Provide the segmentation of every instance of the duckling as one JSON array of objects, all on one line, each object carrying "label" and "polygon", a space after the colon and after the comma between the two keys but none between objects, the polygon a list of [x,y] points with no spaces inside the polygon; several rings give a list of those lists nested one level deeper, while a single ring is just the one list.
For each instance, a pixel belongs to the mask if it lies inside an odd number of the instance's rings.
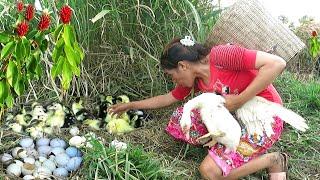
[{"label": "duckling", "polygon": [[98,118],[104,119],[106,116],[108,112],[107,112],[108,107],[116,103],[116,98],[110,95],[106,96],[104,94],[100,93],[98,96],[97,101],[97,106],[95,107],[96,113]]},{"label": "duckling", "polygon": [[23,126],[21,124],[17,123],[11,123],[13,124],[9,124],[9,128],[13,130],[14,132],[18,133],[22,133],[23,131]]},{"label": "duckling", "polygon": [[76,123],[76,119],[77,120],[75,116],[70,108],[66,106],[63,106],[63,109],[65,113],[65,122],[62,128],[67,128]]},{"label": "duckling", "polygon": [[92,129],[95,130],[100,130],[100,129],[103,125],[102,121],[98,119],[87,119],[83,121],[83,125],[87,126]]},{"label": "duckling", "polygon": [[143,110],[139,110],[140,109],[136,110],[130,110],[126,113],[129,115],[130,121],[130,125],[136,128],[142,127],[146,121],[148,121],[152,118],[150,114],[145,113],[145,111]]},{"label": "duckling", "polygon": [[119,135],[127,132],[133,131],[134,129],[126,120],[114,118],[115,119],[113,119],[109,122],[108,123],[106,126],[107,131],[111,134],[115,134]]},{"label": "duckling", "polygon": [[117,96],[116,101],[116,103],[129,103],[130,101],[129,97],[125,95],[119,95],[121,96]]},{"label": "duckling", "polygon": [[46,122],[46,126],[47,125],[51,127],[58,132],[59,132],[61,127],[63,127],[65,120],[64,122],[65,114],[62,105],[58,103],[54,103],[54,104],[51,108],[50,106],[50,110],[54,110],[54,113],[50,116],[48,118]]},{"label": "duckling", "polygon": [[31,137],[35,138],[39,138],[43,137],[44,134],[43,134],[42,130],[34,127],[29,127],[31,128],[27,128],[26,131],[27,132],[29,133]]},{"label": "duckling", "polygon": [[84,109],[83,105],[82,104],[83,102],[80,97],[77,97],[75,102],[72,103],[72,110],[73,114],[77,114],[80,110]]}]

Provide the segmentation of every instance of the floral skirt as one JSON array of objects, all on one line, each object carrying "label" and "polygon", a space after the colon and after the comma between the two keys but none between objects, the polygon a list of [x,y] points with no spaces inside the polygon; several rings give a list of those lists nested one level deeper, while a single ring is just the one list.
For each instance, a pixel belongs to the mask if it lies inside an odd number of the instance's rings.
[{"label": "floral skirt", "polygon": [[[209,149],[209,154],[221,169],[224,176],[228,175],[232,169],[236,168],[257,157],[265,153],[275,142],[279,140],[283,129],[283,122],[279,117],[274,117],[275,121],[273,125],[273,129],[274,133],[270,138],[265,135],[263,136],[255,135],[257,136],[249,135],[246,130],[242,125],[242,134],[239,145],[236,151],[225,152],[225,146],[218,143],[214,146]],[[192,125],[190,129],[190,138],[191,139],[187,140],[181,129],[179,122],[183,111],[183,107],[179,107],[174,111],[166,128],[166,132],[175,138],[175,139],[183,141],[193,145],[200,145],[196,138],[198,138],[208,133],[208,132],[205,126],[201,121],[201,117],[199,111],[196,109],[192,110],[191,117]]]}]

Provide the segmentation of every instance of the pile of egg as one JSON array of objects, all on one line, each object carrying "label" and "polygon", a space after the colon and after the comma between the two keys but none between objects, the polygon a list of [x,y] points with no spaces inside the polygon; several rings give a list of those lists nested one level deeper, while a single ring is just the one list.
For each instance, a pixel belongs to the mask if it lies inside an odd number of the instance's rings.
[{"label": "pile of egg", "polygon": [[16,147],[11,150],[11,154],[7,153],[2,154],[0,159],[2,163],[6,166],[6,173],[11,176],[17,177],[21,177],[26,180],[33,179],[45,179],[49,178],[53,176],[59,178],[65,178],[69,176],[69,173],[78,169],[79,169],[82,161],[82,155],[81,151],[77,148],[72,146],[67,147],[67,143],[63,140],[59,138],[50,139],[46,138],[40,138],[35,141],[31,137],[27,137],[20,140],[19,145],[21,146]]}]

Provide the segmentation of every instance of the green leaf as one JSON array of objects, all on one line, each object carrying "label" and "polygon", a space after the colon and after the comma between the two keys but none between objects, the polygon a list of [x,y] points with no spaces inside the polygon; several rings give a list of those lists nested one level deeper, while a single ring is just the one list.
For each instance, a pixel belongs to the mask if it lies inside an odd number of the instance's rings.
[{"label": "green leaf", "polygon": [[109,10],[102,10],[102,11],[98,13],[95,17],[90,20],[94,23],[98,20],[102,18],[108,13],[111,11]]},{"label": "green leaf", "polygon": [[65,25],[64,27],[64,31],[62,36],[65,42],[65,44],[71,47],[72,47],[72,45],[75,41],[75,36],[72,28],[71,25]]},{"label": "green leaf", "polygon": [[27,65],[27,68],[28,72],[33,73],[31,74],[36,74],[36,70],[38,62],[35,57],[36,56],[30,56],[30,58],[28,59],[30,59]]},{"label": "green leaf", "polygon": [[15,45],[15,41],[11,41],[13,42],[10,42],[4,46],[3,50],[2,48],[0,59],[4,59],[5,58],[11,53],[12,53],[16,44]]},{"label": "green leaf", "polygon": [[57,43],[54,49],[52,54],[52,58],[54,62],[57,62],[59,58],[60,57],[62,52],[64,51],[62,51],[63,49],[64,41],[61,37]]},{"label": "green leaf", "polygon": [[0,35],[0,43],[5,43],[9,42],[11,38],[10,37],[9,35],[3,32],[1,32]]},{"label": "green leaf", "polygon": [[77,66],[80,62],[80,60],[78,56],[76,56],[76,55],[72,47],[71,47],[66,44],[64,47],[64,49],[67,59],[71,66],[76,67],[77,67]]},{"label": "green leaf", "polygon": [[65,61],[64,65],[63,63],[62,79],[62,83],[63,89],[67,90],[68,88],[69,90],[71,79],[72,81],[72,77],[71,66],[68,62],[69,61]]},{"label": "green leaf", "polygon": [[30,41],[24,37],[22,39],[23,44],[25,48],[25,57],[29,57],[30,56],[31,48]]},{"label": "green leaf", "polygon": [[48,46],[48,40],[46,39],[44,39],[40,45],[40,50],[43,52],[47,50]]},{"label": "green leaf", "polygon": [[84,55],[85,55],[82,48],[81,48],[77,42],[75,43],[74,44],[74,48],[77,53],[80,57],[80,61],[82,61],[84,59]]},{"label": "green leaf", "polygon": [[7,98],[6,99],[6,103],[9,108],[12,108],[14,104],[14,99],[10,92],[9,91]]},{"label": "green leaf", "polygon": [[15,84],[14,85],[14,89],[17,95],[20,96],[22,95],[25,89],[25,87],[24,83],[23,78],[22,79],[19,75],[18,78]]},{"label": "green leaf", "polygon": [[9,62],[6,73],[6,77],[9,84],[9,85],[13,87],[16,82],[18,74],[18,70],[16,65],[13,61],[9,61]]},{"label": "green leaf", "polygon": [[63,24],[60,24],[55,30],[53,36],[54,34],[54,38],[56,41],[59,37],[63,27]]},{"label": "green leaf", "polygon": [[4,104],[4,102],[8,95],[8,88],[9,90],[7,83],[6,84],[5,80],[1,80],[0,83],[0,104]]},{"label": "green leaf", "polygon": [[24,52],[26,51],[23,43],[22,40],[18,42],[16,46],[15,52],[16,58],[18,61],[23,62],[23,60],[25,56],[26,53]]},{"label": "green leaf", "polygon": [[51,75],[53,79],[58,75],[61,74],[63,67],[64,62],[66,61],[64,57],[62,56],[61,55],[57,63],[55,63],[51,70]]},{"label": "green leaf", "polygon": [[38,30],[33,30],[29,32],[26,36],[27,39],[33,39],[38,32]]},{"label": "green leaf", "polygon": [[41,77],[42,73],[42,65],[39,63],[36,68],[36,72],[37,78],[38,79]]}]

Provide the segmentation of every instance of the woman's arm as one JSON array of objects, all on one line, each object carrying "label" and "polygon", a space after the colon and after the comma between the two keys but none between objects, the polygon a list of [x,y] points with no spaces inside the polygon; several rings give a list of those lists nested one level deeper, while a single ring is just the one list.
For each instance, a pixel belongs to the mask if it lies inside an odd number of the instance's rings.
[{"label": "woman's arm", "polygon": [[258,74],[255,78],[246,89],[237,96],[227,96],[225,106],[231,111],[233,111],[240,107],[249,100],[255,96],[263,90],[274,81],[274,80],[284,69],[286,65],[286,63],[281,57],[263,52],[262,51],[258,51],[256,57],[255,68],[259,70]]},{"label": "woman's arm", "polygon": [[174,103],[180,101],[173,97],[171,92],[168,93],[163,95],[161,95],[157,96],[142,100],[138,101],[128,102],[130,103],[118,104],[114,105],[110,107],[110,111],[117,114],[120,114],[131,109],[155,109],[168,106]]}]

